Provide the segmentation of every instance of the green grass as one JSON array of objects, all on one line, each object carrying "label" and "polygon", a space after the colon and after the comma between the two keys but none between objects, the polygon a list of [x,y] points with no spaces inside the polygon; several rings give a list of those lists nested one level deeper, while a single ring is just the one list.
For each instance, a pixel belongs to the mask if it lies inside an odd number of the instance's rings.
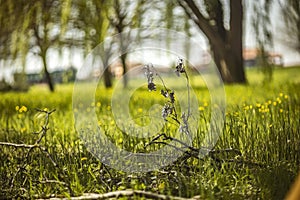
[{"label": "green grass", "polygon": [[[222,150],[200,160],[193,158],[185,160],[181,159],[162,169],[151,172],[127,174],[104,165],[91,154],[85,147],[74,127],[74,121],[72,103],[73,84],[65,85],[57,85],[56,92],[51,94],[46,86],[34,86],[26,93],[0,93],[0,142],[33,144],[39,136],[32,133],[40,130],[44,122],[45,115],[36,111],[35,108],[51,110],[57,109],[50,117],[47,134],[40,144],[48,149],[49,153],[58,166],[54,166],[49,159],[37,149],[33,150],[28,157],[27,164],[17,175],[13,185],[9,182],[23,164],[28,149],[0,146],[0,198],[37,198],[54,196],[61,197],[77,196],[89,192],[102,193],[126,189],[136,189],[177,196],[188,197],[199,195],[204,199],[283,199],[299,169],[300,153],[300,94],[299,90],[300,80],[298,76],[300,68],[279,68],[274,71],[273,81],[267,84],[263,84],[263,76],[255,69],[247,69],[248,85],[226,85],[226,116],[222,135],[215,146],[215,150]],[[151,138],[142,139],[128,136],[118,129],[114,121],[110,105],[113,89],[108,90],[99,86],[95,97],[95,102],[86,107],[87,111],[95,109],[98,116],[98,123],[108,137],[119,147],[133,152],[141,152],[154,150],[164,145],[156,143],[145,150],[144,145],[149,142]],[[155,103],[163,104],[164,100],[158,93],[148,91],[145,86],[134,92],[129,105],[131,115],[137,124],[149,124],[149,118],[145,117],[148,113],[148,109]],[[193,142],[194,147],[199,147],[204,134],[207,133],[206,123],[210,115],[210,95],[200,76],[191,78],[192,85],[199,100],[199,110],[201,118],[199,123],[198,136]],[[168,135],[175,136],[176,126],[166,125],[163,129]],[[230,148],[237,149],[241,154],[221,151]],[[176,87],[176,81],[170,80],[170,87]],[[137,80],[129,82],[131,87],[137,84]]]}]

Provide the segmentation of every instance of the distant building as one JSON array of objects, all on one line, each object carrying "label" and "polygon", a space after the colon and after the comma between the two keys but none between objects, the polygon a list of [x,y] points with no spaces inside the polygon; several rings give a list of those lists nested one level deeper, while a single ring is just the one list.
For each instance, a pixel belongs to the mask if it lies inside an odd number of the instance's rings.
[{"label": "distant building", "polygon": [[28,73],[27,75],[26,73],[27,78],[27,82],[30,84],[37,84],[43,82],[43,75],[40,73]]},{"label": "distant building", "polygon": [[74,82],[76,78],[76,72],[77,72],[76,68],[72,67],[71,67],[67,69],[62,69],[56,70],[50,73],[51,78],[54,83],[63,83]]},{"label": "distant building", "polygon": [[[52,79],[53,83],[63,83],[74,82],[76,78],[77,69],[73,67],[71,67],[67,69],[59,69],[51,72],[50,75]],[[46,83],[46,78],[44,74],[40,73],[28,73],[26,74],[27,78],[27,82],[30,84]]]},{"label": "distant building", "polygon": [[[262,58],[261,51],[262,50],[258,49],[252,48],[254,49],[244,49],[243,52],[244,65],[247,67],[249,67],[256,66],[260,64],[260,59]],[[267,52],[267,57],[269,64],[271,64],[279,66],[283,66],[283,59],[282,55],[277,53],[271,52]]]},{"label": "distant building", "polygon": [[[122,77],[123,73],[123,67],[121,62],[120,61],[112,63],[109,67],[111,72],[111,73],[114,77],[118,79]],[[126,65],[127,71],[131,70],[137,67],[143,66],[144,64],[136,62],[127,62]],[[130,73],[132,74],[130,75],[134,75],[134,74]],[[136,75],[138,74],[135,74],[135,76]]]}]

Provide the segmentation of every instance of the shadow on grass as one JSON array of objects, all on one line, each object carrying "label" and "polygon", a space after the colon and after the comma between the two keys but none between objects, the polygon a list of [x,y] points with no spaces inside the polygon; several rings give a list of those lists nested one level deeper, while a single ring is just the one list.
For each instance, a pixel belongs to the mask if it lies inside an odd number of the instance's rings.
[{"label": "shadow on grass", "polygon": [[287,169],[288,167],[283,164],[281,164],[276,166],[258,169],[257,174],[255,177],[257,178],[257,182],[264,191],[262,191],[262,194],[265,194],[264,199],[284,199],[296,175],[292,172]]}]

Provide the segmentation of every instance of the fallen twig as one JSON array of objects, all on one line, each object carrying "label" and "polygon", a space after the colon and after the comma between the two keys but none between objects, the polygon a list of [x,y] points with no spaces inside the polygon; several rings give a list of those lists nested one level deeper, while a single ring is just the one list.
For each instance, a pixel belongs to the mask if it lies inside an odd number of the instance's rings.
[{"label": "fallen twig", "polygon": [[20,172],[21,171],[25,169],[28,164],[28,159],[33,149],[37,148],[44,154],[45,154],[55,167],[57,165],[49,153],[46,147],[40,145],[40,144],[42,140],[45,136],[48,130],[49,118],[50,115],[54,112],[55,112],[55,109],[51,111],[36,109],[38,112],[42,112],[46,114],[45,119],[45,121],[39,132],[36,133],[40,135],[39,136],[37,140],[36,140],[34,144],[20,144],[5,142],[0,142],[0,146],[4,146],[18,148],[24,148],[28,149],[28,150],[25,157],[23,161],[23,164],[19,167],[14,175],[10,181],[11,188],[13,188],[15,179]]},{"label": "fallen twig", "polygon": [[[145,145],[145,148],[150,145],[155,144],[161,144],[169,146],[175,149],[184,153],[185,153],[184,158],[185,159],[191,158],[192,157],[198,159],[200,159],[200,154],[205,155],[202,153],[203,149],[201,148],[197,148],[190,146],[182,141],[172,137],[168,136],[164,133],[161,133],[153,138],[149,143]],[[243,156],[239,149],[228,148],[226,149],[207,149],[207,155],[211,158],[217,162],[227,162],[241,164],[256,166],[263,167],[264,165],[262,164],[247,160],[239,159],[218,158],[216,155],[224,153],[232,153],[239,156]],[[174,145],[161,141],[157,141],[160,139],[164,140],[169,140],[174,141],[182,145],[182,147],[178,147]]]},{"label": "fallen twig", "polygon": [[0,145],[5,146],[13,147],[18,148],[34,148],[38,146],[39,145],[35,145],[21,144],[12,143],[4,142],[0,142]]},{"label": "fallen twig", "polygon": [[176,142],[184,146],[184,147],[193,151],[198,151],[198,149],[191,146],[185,143],[184,142],[173,137],[168,136],[164,133],[162,133],[152,139],[149,143],[145,145],[145,148],[150,145],[154,143],[156,143],[154,142],[161,138],[164,140],[171,140]]},{"label": "fallen twig", "polygon": [[[145,191],[137,190],[120,190],[122,191],[107,192],[109,193],[102,194],[90,193],[86,193],[81,196],[76,197],[60,198],[49,198],[49,200],[93,200],[108,199],[112,198],[131,197],[136,196],[141,197],[150,198],[148,199],[165,200],[193,200],[200,199],[199,195],[192,198],[186,198],[161,194],[154,193]],[[44,199],[39,199],[42,200],[46,200]]]}]

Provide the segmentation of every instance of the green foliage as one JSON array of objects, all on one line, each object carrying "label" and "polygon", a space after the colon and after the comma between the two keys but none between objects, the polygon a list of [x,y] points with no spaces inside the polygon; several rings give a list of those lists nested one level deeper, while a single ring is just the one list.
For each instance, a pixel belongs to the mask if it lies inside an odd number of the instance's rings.
[{"label": "green foliage", "polygon": [[[44,122],[44,114],[35,112],[35,107],[48,110],[57,109],[50,117],[47,135],[40,144],[47,148],[51,156],[58,166],[54,166],[46,155],[35,149],[28,158],[28,165],[16,178],[15,182],[11,186],[10,181],[18,169],[27,153],[26,149],[0,145],[0,198],[37,198],[54,196],[59,197],[68,197],[90,192],[102,193],[126,189],[137,189],[184,197],[191,197],[198,195],[205,199],[282,199],[285,195],[299,168],[299,156],[300,136],[299,127],[300,107],[299,78],[294,75],[300,72],[298,67],[288,69],[276,69],[274,73],[274,81],[267,85],[260,84],[264,77],[258,77],[256,70],[248,70],[249,85],[231,85],[225,87],[227,104],[225,127],[221,136],[215,148],[216,153],[199,160],[194,158],[190,158],[186,160],[180,158],[173,164],[157,171],[135,174],[125,174],[102,164],[86,149],[83,143],[79,138],[74,126],[72,104],[72,93],[73,85],[60,85],[55,92],[50,94],[44,86],[34,86],[26,93],[1,93],[0,108],[0,142],[33,144],[39,135],[34,134]],[[151,138],[139,139],[128,136],[117,129],[111,110],[110,100],[113,90],[107,90],[100,86],[95,96],[95,101],[87,109],[95,109],[98,115],[100,125],[115,144],[121,148],[134,152],[145,151],[144,146]],[[130,111],[138,123],[144,124],[149,122],[141,120],[153,103],[164,103],[162,96],[149,93],[145,82],[145,86],[134,92],[130,104]],[[201,114],[201,124],[205,125],[210,113],[210,95],[200,77],[193,77],[192,85],[199,99],[199,110]],[[195,147],[199,143],[202,134],[206,132],[205,127],[201,125],[198,131],[200,136],[194,141]],[[230,148],[239,149],[241,155],[221,151]],[[165,127],[166,132],[172,134],[176,127]],[[163,145],[149,146],[150,150],[155,150]],[[134,86],[137,80],[133,80],[128,84]],[[170,86],[177,86],[175,81]]]},{"label": "green foliage", "polygon": [[281,7],[281,11],[285,24],[284,28],[282,28],[281,33],[282,31],[283,35],[280,39],[286,44],[290,47],[295,50],[299,53],[300,51],[300,4],[298,0],[288,0],[286,1],[279,1],[279,3]]}]

